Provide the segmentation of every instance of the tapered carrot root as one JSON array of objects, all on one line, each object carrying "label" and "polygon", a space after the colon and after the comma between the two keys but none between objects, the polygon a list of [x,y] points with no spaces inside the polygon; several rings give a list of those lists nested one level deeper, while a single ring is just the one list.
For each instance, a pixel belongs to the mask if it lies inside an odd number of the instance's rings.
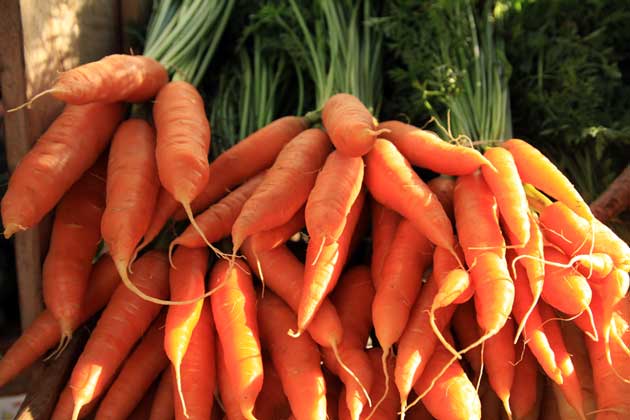
[{"label": "tapered carrot root", "polygon": [[396,231],[397,226],[401,219],[399,214],[376,201],[370,197],[370,204],[372,219],[372,246],[371,271],[375,288],[377,288],[382,279],[381,273],[383,265]]}]

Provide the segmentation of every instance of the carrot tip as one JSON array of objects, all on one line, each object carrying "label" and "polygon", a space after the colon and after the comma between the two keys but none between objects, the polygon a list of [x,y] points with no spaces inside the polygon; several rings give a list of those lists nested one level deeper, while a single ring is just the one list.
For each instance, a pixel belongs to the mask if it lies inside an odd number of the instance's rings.
[{"label": "carrot tip", "polygon": [[41,92],[33,97],[28,101],[16,107],[9,109],[5,112],[10,113],[17,111],[26,107],[26,108],[30,109],[34,101],[47,94],[52,93],[61,92],[61,90],[52,88]]},{"label": "carrot tip", "polygon": [[5,226],[4,235],[5,239],[9,239],[12,235],[18,232],[27,230],[27,228],[19,224],[15,223],[9,223]]},{"label": "carrot tip", "polygon": [[301,329],[299,329],[296,331],[292,329],[291,329],[286,333],[293,338],[297,338],[300,337],[303,332]]}]

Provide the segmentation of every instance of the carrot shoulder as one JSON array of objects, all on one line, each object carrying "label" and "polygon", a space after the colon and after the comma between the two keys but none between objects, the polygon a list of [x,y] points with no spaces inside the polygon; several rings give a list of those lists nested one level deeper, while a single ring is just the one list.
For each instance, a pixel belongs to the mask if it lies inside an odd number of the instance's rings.
[{"label": "carrot shoulder", "polygon": [[329,98],[324,105],[322,112],[322,118],[323,124],[329,134],[334,145],[337,150],[344,155],[354,157],[362,156],[369,152],[374,144],[378,133],[375,129],[375,121],[373,116],[365,106],[359,99],[352,95],[344,93],[339,93]]}]

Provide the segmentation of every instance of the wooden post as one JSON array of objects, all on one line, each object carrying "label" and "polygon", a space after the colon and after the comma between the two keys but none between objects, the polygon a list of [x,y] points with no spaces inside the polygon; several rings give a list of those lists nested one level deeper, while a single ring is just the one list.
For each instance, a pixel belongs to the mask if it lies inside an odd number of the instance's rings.
[{"label": "wooden post", "polygon": [[[9,109],[21,104],[33,95],[50,87],[58,73],[86,62],[95,60],[120,49],[119,13],[118,0],[49,0],[45,2],[33,0],[0,0],[0,38],[3,44],[0,50],[0,82],[2,86],[4,108]],[[22,328],[28,326],[42,309],[41,288],[41,265],[46,253],[50,231],[50,217],[36,227],[15,235],[16,265],[18,281],[20,311]],[[35,102],[31,108],[5,114],[6,147],[9,170],[12,172],[20,160],[63,108],[63,104],[48,96]]]}]

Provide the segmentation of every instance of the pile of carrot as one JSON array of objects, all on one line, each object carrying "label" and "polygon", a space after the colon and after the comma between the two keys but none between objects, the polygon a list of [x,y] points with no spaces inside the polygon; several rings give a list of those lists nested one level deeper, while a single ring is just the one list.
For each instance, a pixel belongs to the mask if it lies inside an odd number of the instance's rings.
[{"label": "pile of carrot", "polygon": [[[97,320],[51,418],[142,419],[337,419],[626,418],[630,415],[630,308],[629,289],[630,247],[597,219],[567,178],[539,150],[516,138],[482,152],[440,139],[436,134],[398,121],[378,122],[360,100],[350,94],[336,93],[325,102],[320,119],[285,116],[258,130],[210,162],[211,131],[202,97],[191,83],[169,80],[164,67],[150,58],[118,55],[69,71],[52,90],[68,105],[16,168],[0,207],[7,237],[35,226],[54,208],[54,224],[42,275],[46,309],[0,359],[0,387],[41,357],[60,354],[76,330],[95,316]],[[127,116],[125,103],[150,101],[151,119]],[[427,169],[440,175],[425,183],[413,167]],[[132,71],[135,78],[110,69],[116,66]],[[81,76],[100,70],[99,77]]]}]

